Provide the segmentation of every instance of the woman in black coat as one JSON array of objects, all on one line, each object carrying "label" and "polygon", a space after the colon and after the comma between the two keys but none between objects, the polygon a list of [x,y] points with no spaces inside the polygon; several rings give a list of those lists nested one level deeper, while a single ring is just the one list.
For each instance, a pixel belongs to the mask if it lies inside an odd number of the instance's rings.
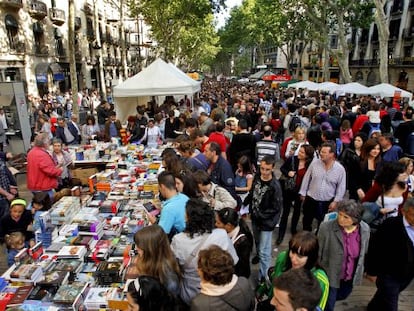
[{"label": "woman in black coat", "polygon": [[359,200],[357,193],[357,189],[359,188],[359,183],[358,181],[361,175],[361,150],[363,145],[367,139],[366,133],[358,133],[354,138],[352,142],[348,148],[344,149],[339,158],[339,160],[344,167],[346,171],[347,175],[347,189],[349,192],[349,199]]},{"label": "woman in black coat", "polygon": [[250,277],[250,254],[252,250],[253,242],[253,237],[251,232],[247,225],[243,219],[239,219],[238,213],[234,209],[228,208],[223,208],[216,213],[216,227],[225,229],[229,237],[232,241],[237,254],[239,258],[238,262],[235,266],[235,274],[238,276]]},{"label": "woman in black coat", "polygon": [[[281,172],[283,176],[280,180],[283,191],[283,210],[279,226],[279,231],[278,238],[276,242],[277,245],[281,244],[283,240],[286,231],[288,218],[292,204],[293,202],[293,213],[291,223],[291,232],[293,236],[297,231],[297,226],[300,217],[301,203],[300,197],[298,193],[304,174],[305,176],[306,171],[313,159],[314,155],[314,148],[310,145],[302,145],[299,150],[298,155],[289,157],[280,168]],[[294,177],[296,175],[295,185],[294,189],[287,189],[286,184],[286,179]]]}]

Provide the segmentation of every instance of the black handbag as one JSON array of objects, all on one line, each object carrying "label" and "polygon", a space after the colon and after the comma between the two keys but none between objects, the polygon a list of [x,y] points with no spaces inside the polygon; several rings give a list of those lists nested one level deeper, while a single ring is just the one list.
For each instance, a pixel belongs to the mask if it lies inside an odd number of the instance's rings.
[{"label": "black handbag", "polygon": [[[297,174],[295,173],[296,174],[292,177],[286,176],[282,174],[281,177],[281,179],[284,185],[284,189],[286,190],[290,190],[291,191],[296,190],[296,178]],[[291,163],[291,170],[294,171],[294,159],[292,156]]]}]

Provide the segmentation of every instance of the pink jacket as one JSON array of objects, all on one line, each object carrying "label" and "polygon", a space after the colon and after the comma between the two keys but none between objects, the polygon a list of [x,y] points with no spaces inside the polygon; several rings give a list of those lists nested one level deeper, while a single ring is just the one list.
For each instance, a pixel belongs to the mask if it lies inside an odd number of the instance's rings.
[{"label": "pink jacket", "polygon": [[62,169],[57,167],[52,157],[45,149],[38,147],[33,147],[29,152],[27,158],[27,186],[29,190],[34,191],[44,191],[53,189],[57,188],[58,184],[58,178],[62,173]]},{"label": "pink jacket", "polygon": [[347,130],[343,131],[341,127],[340,132],[340,140],[343,142],[341,143],[350,144],[353,138],[353,132],[351,128],[350,128]]}]

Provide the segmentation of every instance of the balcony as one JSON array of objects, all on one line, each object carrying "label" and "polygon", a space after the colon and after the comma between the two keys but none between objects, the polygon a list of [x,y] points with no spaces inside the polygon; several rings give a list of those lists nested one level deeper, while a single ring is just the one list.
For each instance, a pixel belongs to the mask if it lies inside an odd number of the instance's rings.
[{"label": "balcony", "polygon": [[47,15],[47,5],[44,3],[40,1],[32,1],[34,2],[30,3],[29,10],[29,15],[33,18],[39,20],[40,20],[44,19]]},{"label": "balcony", "polygon": [[357,60],[352,60],[349,62],[349,66],[354,67],[368,67],[377,66],[379,63],[380,62],[376,59],[361,59]]},{"label": "balcony", "polygon": [[24,41],[16,41],[11,47],[11,48],[15,53],[20,54],[24,54],[26,51],[26,46]]},{"label": "balcony", "polygon": [[33,47],[33,53],[37,56],[48,56],[49,54],[49,50],[48,46],[44,45],[36,44]]},{"label": "balcony", "polygon": [[21,0],[0,0],[0,6],[13,10],[18,10],[22,8],[23,8],[23,1]]},{"label": "balcony", "polygon": [[405,57],[403,58],[395,58],[389,59],[388,64],[391,66],[414,66],[414,57]]},{"label": "balcony", "polygon": [[50,20],[51,20],[53,24],[60,26],[64,24],[65,22],[65,11],[55,8],[50,8],[49,10]]}]

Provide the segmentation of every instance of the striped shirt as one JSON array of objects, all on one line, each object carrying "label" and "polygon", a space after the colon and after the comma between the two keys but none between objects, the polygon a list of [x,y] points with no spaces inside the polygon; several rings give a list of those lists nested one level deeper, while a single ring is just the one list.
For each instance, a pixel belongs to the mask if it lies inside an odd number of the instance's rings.
[{"label": "striped shirt", "polygon": [[257,165],[260,165],[260,162],[264,156],[269,155],[274,157],[275,161],[276,161],[280,160],[280,156],[279,145],[275,142],[272,140],[268,140],[264,139],[259,141],[256,144],[256,153]]},{"label": "striped shirt", "polygon": [[310,165],[305,174],[299,193],[302,196],[309,196],[317,201],[330,201],[333,197],[335,202],[343,201],[346,189],[346,173],[344,167],[338,162],[336,160],[330,169],[326,170],[323,162],[319,159],[315,159]]}]

